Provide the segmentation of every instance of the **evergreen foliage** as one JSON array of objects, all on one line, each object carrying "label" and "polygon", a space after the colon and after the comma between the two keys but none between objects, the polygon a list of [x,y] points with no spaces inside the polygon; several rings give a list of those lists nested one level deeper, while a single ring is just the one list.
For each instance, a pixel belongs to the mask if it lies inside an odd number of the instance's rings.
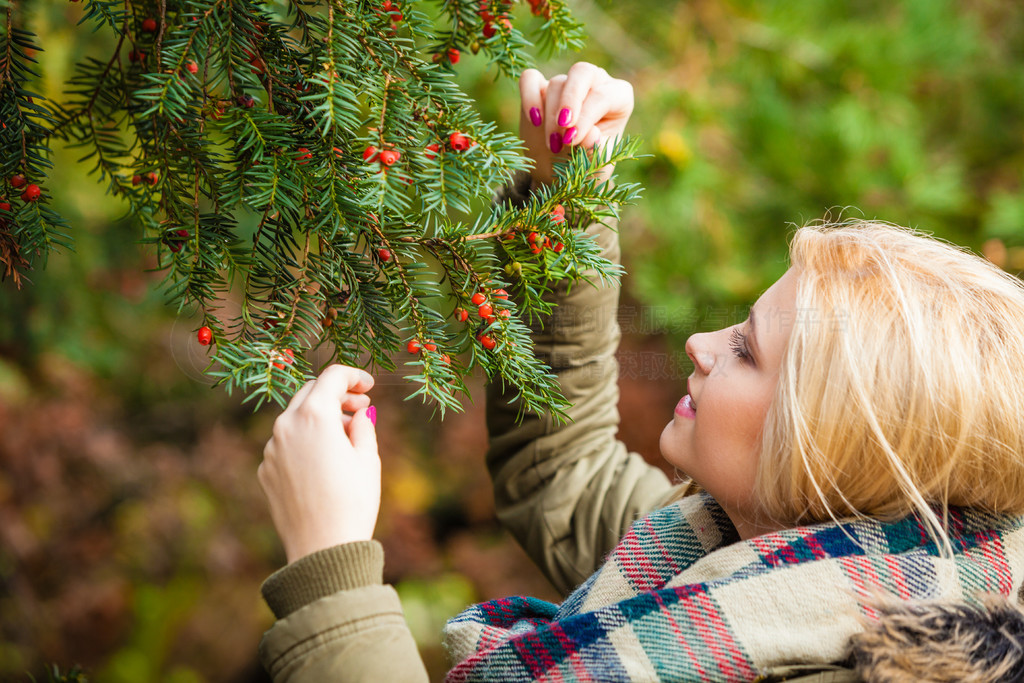
[{"label": "evergreen foliage", "polygon": [[[628,140],[589,155],[578,151],[559,172],[559,181],[522,208],[488,207],[493,190],[529,166],[518,138],[483,120],[452,77],[462,51],[483,52],[502,76],[514,77],[529,64],[529,42],[519,28],[532,22],[542,50],[579,48],[582,31],[561,0],[530,0],[531,11],[539,19],[513,18],[511,0],[369,1],[288,2],[275,6],[243,0],[167,0],[129,4],[110,0],[85,0],[82,23],[109,37],[110,52],[78,63],[61,102],[47,101],[34,91],[33,51],[39,50],[21,7],[8,1],[0,44],[0,107],[4,205],[0,205],[0,264],[20,287],[25,272],[43,263],[50,249],[71,247],[70,226],[52,210],[46,180],[51,144],[60,139],[77,148],[107,192],[123,197],[164,271],[166,298],[183,314],[202,312],[198,343],[212,343],[208,374],[260,404],[270,399],[280,404],[314,371],[300,352],[329,343],[335,361],[393,370],[392,355],[413,348],[413,395],[458,410],[464,375],[476,365],[519,390],[523,409],[562,411],[565,406],[547,369],[534,359],[523,318],[545,310],[540,296],[560,279],[578,280],[586,268],[608,278],[619,274],[576,228],[611,215],[638,193],[635,185],[596,184],[591,176],[601,165],[634,156],[636,145]],[[524,293],[522,310],[494,292],[512,286]],[[525,238],[534,231],[563,246],[541,250]],[[42,192],[16,200],[21,177]],[[469,300],[479,291],[493,311],[487,315]],[[473,312],[464,322],[452,317],[459,308]]]}]

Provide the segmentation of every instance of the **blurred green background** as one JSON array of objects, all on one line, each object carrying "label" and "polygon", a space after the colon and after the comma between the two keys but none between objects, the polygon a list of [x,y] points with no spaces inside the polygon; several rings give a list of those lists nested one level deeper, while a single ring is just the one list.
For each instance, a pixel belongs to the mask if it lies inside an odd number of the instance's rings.
[{"label": "blurred green background", "polygon": [[[626,259],[621,437],[655,463],[658,437],[691,371],[680,348],[687,335],[743,319],[748,304],[785,269],[786,238],[793,226],[825,216],[864,216],[920,228],[972,248],[1015,274],[1024,268],[1024,4],[1002,0],[925,0],[785,3],[748,0],[571,3],[592,37],[583,55],[562,55],[541,67],[550,76],[585,58],[634,83],[637,105],[630,131],[643,137],[646,156],[619,172],[647,187],[641,204],[629,209],[621,227]],[[43,679],[44,664],[83,665],[97,681],[264,681],[256,657],[257,640],[272,618],[258,596],[259,583],[284,561],[254,476],[276,409],[253,412],[202,378],[205,356],[192,341],[196,321],[176,318],[163,303],[153,262],[118,199],[106,197],[72,150],[59,151],[49,187],[74,228],[75,253],[55,253],[22,291],[0,285],[0,680]],[[386,490],[378,532],[387,552],[386,578],[397,585],[416,636],[435,678],[445,670],[438,637],[441,624],[469,602],[516,593],[556,596],[492,518],[492,500],[481,458],[485,448],[480,380],[466,413],[432,422],[430,409],[402,401],[408,390],[398,375],[380,377],[373,398],[379,407]],[[27,8],[44,44],[45,90],[54,95],[89,44],[77,4],[54,3]],[[480,59],[465,55],[458,68],[460,82],[476,96],[485,115],[512,130],[518,119],[517,90]],[[516,17],[531,22],[527,8],[517,5]]]}]

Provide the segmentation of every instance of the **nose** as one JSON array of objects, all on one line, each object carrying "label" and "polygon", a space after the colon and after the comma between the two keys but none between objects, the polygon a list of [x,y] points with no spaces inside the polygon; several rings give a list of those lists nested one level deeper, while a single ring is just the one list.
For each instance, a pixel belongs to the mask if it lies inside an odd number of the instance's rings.
[{"label": "nose", "polygon": [[709,342],[712,333],[698,333],[690,336],[686,342],[685,349],[687,354],[701,373],[705,375],[710,375],[714,367],[716,360],[715,354],[711,352]]}]

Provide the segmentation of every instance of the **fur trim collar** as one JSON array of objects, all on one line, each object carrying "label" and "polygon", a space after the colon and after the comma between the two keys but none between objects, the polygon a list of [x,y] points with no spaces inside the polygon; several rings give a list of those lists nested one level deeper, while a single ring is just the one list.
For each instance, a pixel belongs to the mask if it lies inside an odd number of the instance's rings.
[{"label": "fur trim collar", "polygon": [[912,681],[928,681],[938,683],[1003,683],[1024,681],[1024,611],[1001,595],[988,595],[977,604],[925,601],[888,601],[877,606],[879,619],[866,625],[866,630],[851,639],[853,659],[859,676],[868,683],[902,683]]}]

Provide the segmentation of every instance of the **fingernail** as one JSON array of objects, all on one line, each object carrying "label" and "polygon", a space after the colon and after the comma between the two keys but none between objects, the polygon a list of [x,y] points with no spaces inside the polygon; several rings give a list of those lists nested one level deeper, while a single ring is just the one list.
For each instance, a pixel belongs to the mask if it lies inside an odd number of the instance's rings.
[{"label": "fingernail", "polygon": [[558,118],[558,125],[564,127],[570,122],[572,114],[571,110],[568,108],[563,108],[560,112]]},{"label": "fingernail", "polygon": [[572,141],[576,132],[576,127],[569,127],[565,132],[563,136],[562,141],[564,145],[569,145]]},{"label": "fingernail", "polygon": [[561,151],[563,145],[561,135],[556,132],[552,132],[549,138],[549,144],[550,148],[553,153],[557,153]]},{"label": "fingernail", "polygon": [[377,417],[377,411],[375,406],[371,405],[366,409],[366,415],[374,426],[376,425]]},{"label": "fingernail", "polygon": [[542,122],[542,116],[540,111],[538,107],[532,107],[529,112],[529,116],[532,124],[535,126],[540,126]]}]

